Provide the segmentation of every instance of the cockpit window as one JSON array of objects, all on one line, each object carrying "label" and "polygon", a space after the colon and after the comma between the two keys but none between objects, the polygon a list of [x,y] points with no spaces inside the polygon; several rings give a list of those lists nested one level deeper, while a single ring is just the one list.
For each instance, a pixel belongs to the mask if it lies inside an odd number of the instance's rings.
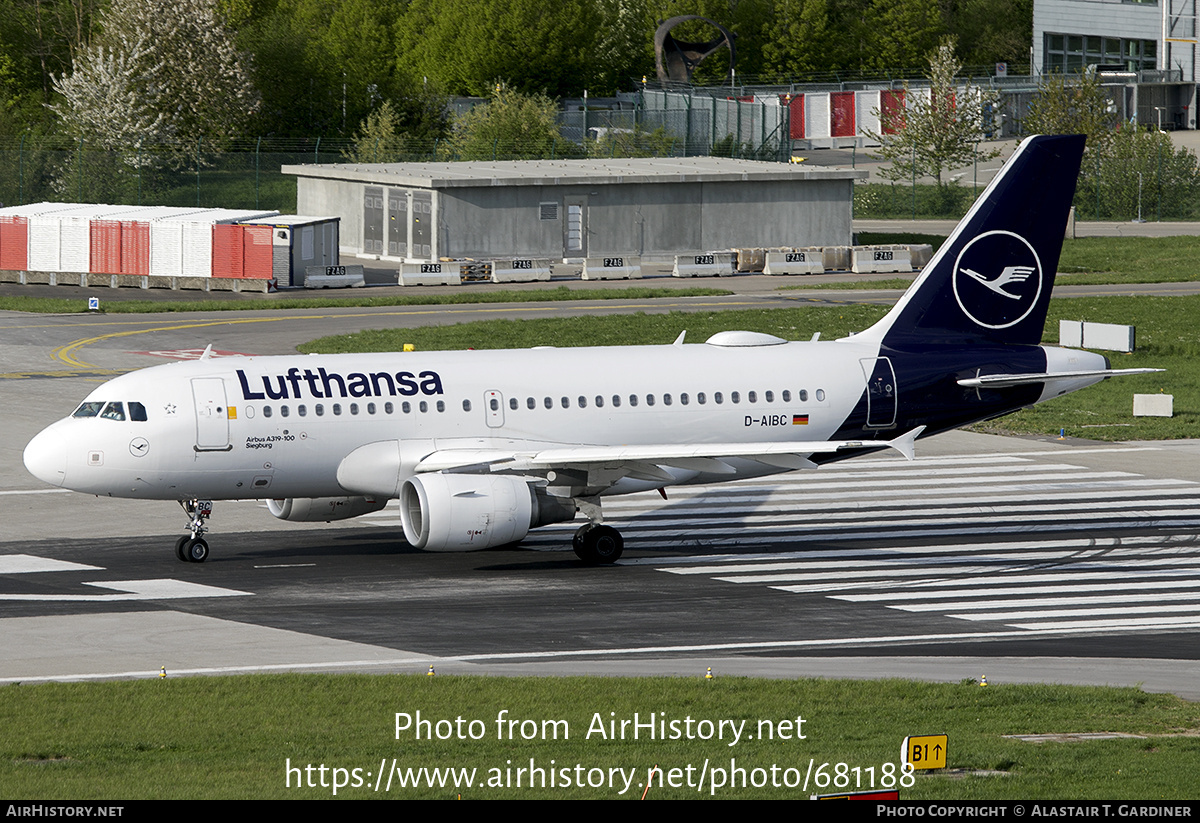
[{"label": "cockpit window", "polygon": [[103,402],[92,401],[82,403],[80,407],[74,412],[73,417],[80,418],[87,418],[97,416],[104,405]]},{"label": "cockpit window", "polygon": [[146,410],[144,405],[138,402],[130,401],[128,407],[130,420],[137,422],[147,422],[147,417]]},{"label": "cockpit window", "polygon": [[123,405],[121,402],[110,402],[105,407],[100,416],[105,419],[123,421],[126,419]]}]

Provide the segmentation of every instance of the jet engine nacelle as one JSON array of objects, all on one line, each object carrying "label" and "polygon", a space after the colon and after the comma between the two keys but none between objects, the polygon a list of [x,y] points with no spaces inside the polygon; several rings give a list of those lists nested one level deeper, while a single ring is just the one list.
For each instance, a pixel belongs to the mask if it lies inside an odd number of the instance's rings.
[{"label": "jet engine nacelle", "polygon": [[267,505],[270,513],[278,519],[296,522],[325,522],[352,518],[383,509],[386,505],[388,499],[360,496],[346,497],[269,499]]},{"label": "jet engine nacelle", "polygon": [[431,551],[472,551],[520,541],[532,527],[574,519],[576,510],[574,501],[552,497],[525,479],[501,476],[442,474],[432,473],[412,477],[404,482],[400,491],[401,515],[406,541],[416,548]]}]

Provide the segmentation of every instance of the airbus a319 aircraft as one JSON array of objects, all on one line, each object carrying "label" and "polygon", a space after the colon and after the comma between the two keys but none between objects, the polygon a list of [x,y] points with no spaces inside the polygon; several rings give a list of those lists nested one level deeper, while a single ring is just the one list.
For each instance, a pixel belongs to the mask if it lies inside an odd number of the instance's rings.
[{"label": "airbus a319 aircraft", "polygon": [[204,536],[214,500],[265,499],[272,515],[290,521],[332,521],[375,512],[397,497],[406,541],[429,551],[466,551],[519,542],[531,528],[587,516],[572,544],[585,563],[608,563],[622,556],[621,533],[602,522],[602,500],[608,495],[663,491],[670,485],[715,483],[797,470],[889,448],[913,459],[914,440],[1039,403],[1130,370],[1114,371],[1100,354],[1039,345],[1084,144],[1083,136],[1027,138],[900,301],[875,326],[844,339],[791,342],[763,333],[727,331],[696,344],[622,347],[220,358],[160,365],[117,377],[92,392],[72,414],[36,435],[23,454],[28,471],[52,485],[98,495],[180,501],[190,518],[188,532],[175,544],[178,559],[202,563],[210,553]]}]

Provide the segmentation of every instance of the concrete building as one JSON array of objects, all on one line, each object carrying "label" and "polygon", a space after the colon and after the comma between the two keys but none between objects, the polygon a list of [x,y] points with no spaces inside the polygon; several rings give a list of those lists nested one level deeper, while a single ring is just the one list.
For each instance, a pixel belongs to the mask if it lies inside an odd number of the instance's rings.
[{"label": "concrete building", "polygon": [[1040,73],[1064,72],[1075,73],[1093,65],[1106,69],[1106,85],[1124,85],[1124,94],[1113,94],[1119,113],[1124,119],[1171,129],[1196,129],[1195,103],[1198,74],[1196,0],[1034,0],[1033,70]]},{"label": "concrete building", "polygon": [[298,176],[298,212],[341,217],[341,252],[417,261],[442,257],[486,259],[513,255],[560,259],[637,254],[649,259],[667,259],[675,254],[737,247],[843,245],[850,243],[853,180],[865,178],[866,172],[711,157],[680,158],[283,166],[282,172]]}]

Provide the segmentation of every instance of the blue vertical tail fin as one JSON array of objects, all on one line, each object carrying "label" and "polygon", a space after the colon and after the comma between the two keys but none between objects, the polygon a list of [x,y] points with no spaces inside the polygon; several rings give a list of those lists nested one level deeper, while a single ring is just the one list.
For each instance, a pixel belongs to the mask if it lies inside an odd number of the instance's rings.
[{"label": "blue vertical tail fin", "polygon": [[963,345],[1000,344],[1038,344],[1041,338],[1084,147],[1084,136],[1032,136],[1023,142],[895,307],[862,335],[891,347],[942,343]]}]

